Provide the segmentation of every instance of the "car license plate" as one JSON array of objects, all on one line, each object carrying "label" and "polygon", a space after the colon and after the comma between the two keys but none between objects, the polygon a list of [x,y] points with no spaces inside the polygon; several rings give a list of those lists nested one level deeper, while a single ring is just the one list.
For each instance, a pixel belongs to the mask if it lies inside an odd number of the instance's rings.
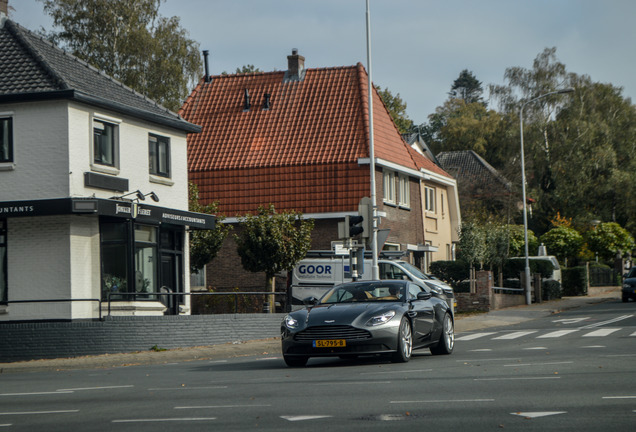
[{"label": "car license plate", "polygon": [[345,347],[347,342],[343,339],[332,339],[330,340],[314,340],[313,342],[313,346],[317,348],[322,348],[341,347]]}]

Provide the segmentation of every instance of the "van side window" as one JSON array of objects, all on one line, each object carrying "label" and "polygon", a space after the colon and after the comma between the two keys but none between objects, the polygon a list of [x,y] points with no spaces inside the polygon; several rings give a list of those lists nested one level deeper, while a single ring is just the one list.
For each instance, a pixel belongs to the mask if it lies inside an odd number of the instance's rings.
[{"label": "van side window", "polygon": [[398,267],[390,263],[380,263],[379,266],[380,279],[401,280],[407,280],[408,278],[406,274]]}]

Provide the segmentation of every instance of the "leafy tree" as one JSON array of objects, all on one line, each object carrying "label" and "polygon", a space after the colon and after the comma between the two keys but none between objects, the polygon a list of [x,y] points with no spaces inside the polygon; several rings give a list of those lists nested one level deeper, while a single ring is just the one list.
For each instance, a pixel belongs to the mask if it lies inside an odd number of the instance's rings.
[{"label": "leafy tree", "polygon": [[543,234],[540,238],[541,242],[545,245],[549,253],[557,257],[558,260],[563,263],[567,263],[568,258],[574,258],[580,253],[584,243],[583,237],[574,228],[562,225],[553,228],[549,231]]},{"label": "leafy tree", "polygon": [[482,92],[483,94],[482,84],[474,75],[471,71],[464,69],[453,83],[451,87],[450,95],[455,98],[459,98],[465,102],[466,104],[479,103],[483,104]]},{"label": "leafy tree", "polygon": [[[509,256],[514,257],[525,256],[525,242],[524,225],[510,225],[508,228],[509,232],[510,246]],[[533,231],[529,229],[528,232],[528,248],[530,257],[534,255],[538,248],[538,241]]]},{"label": "leafy tree", "polygon": [[159,15],[158,11],[162,0],[38,0],[43,3],[44,9],[53,19],[54,26],[61,30],[49,32],[48,37],[73,54],[140,93],[145,95],[176,112],[189,93],[191,86],[202,76],[202,64],[199,53],[199,44],[188,37],[188,32],[182,28],[178,17],[165,18]]},{"label": "leafy tree", "polygon": [[458,245],[460,258],[468,262],[471,267],[478,265],[481,267],[483,265],[486,254],[486,248],[485,231],[483,227],[473,222],[467,221],[462,224],[459,234],[459,243]]},{"label": "leafy tree", "polygon": [[[224,217],[220,215],[217,215],[215,230],[194,230],[190,231],[190,265],[192,273],[197,273],[202,268],[215,258],[229,232],[232,227],[223,223]],[[189,207],[190,211],[209,214],[215,214],[218,210],[218,201],[207,205],[200,204],[199,199],[199,191],[197,185],[193,183],[189,183]]]},{"label": "leafy tree", "polygon": [[[248,64],[236,69],[235,74],[242,74],[257,73],[262,72],[260,69],[251,64]],[[229,75],[228,71],[224,71],[220,74],[223,75]]]},{"label": "leafy tree", "polygon": [[413,126],[413,121],[409,119],[406,113],[407,104],[401,98],[399,94],[393,95],[387,87],[383,91],[380,86],[375,86],[382,100],[398,129],[401,134],[408,133]]},{"label": "leafy tree", "polygon": [[[237,249],[244,269],[253,272],[264,272],[266,277],[266,284],[269,292],[275,292],[274,276],[280,271],[291,271],[298,261],[304,258],[311,245],[311,234],[314,224],[313,220],[301,220],[301,213],[287,212],[277,213],[274,206],[270,204],[269,208],[259,207],[256,215],[247,215],[242,219],[243,231],[238,235],[234,235],[237,245]],[[270,304],[274,304],[272,295]],[[273,307],[269,310],[274,311]]]},{"label": "leafy tree", "polygon": [[610,262],[614,259],[617,253],[624,254],[633,250],[635,243],[632,235],[615,222],[600,223],[599,225],[586,233],[585,238],[590,250],[598,255],[603,261]]}]

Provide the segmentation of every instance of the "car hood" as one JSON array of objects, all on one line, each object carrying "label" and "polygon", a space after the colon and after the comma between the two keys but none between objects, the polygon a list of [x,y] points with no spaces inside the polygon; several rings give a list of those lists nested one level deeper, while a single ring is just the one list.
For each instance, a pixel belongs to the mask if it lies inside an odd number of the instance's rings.
[{"label": "car hood", "polygon": [[628,278],[624,279],[623,283],[626,284],[632,285],[636,285],[636,277],[631,277],[633,278]]},{"label": "car hood", "polygon": [[395,309],[399,307],[400,303],[382,304],[363,303],[344,303],[319,305],[315,306],[308,310],[304,310],[305,316],[303,317],[307,327],[311,326],[330,325],[351,325],[356,323],[359,319],[365,322],[371,317],[389,310]]}]

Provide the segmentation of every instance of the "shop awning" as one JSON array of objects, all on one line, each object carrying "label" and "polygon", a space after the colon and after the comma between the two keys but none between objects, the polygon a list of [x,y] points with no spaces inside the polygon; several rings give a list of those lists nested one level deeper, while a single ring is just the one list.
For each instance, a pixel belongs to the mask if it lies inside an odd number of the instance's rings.
[{"label": "shop awning", "polygon": [[193,229],[199,229],[210,230],[215,228],[216,217],[213,215],[168,208],[139,203],[135,201],[93,198],[58,198],[52,199],[13,201],[0,202],[0,218],[27,217],[72,214],[92,214],[102,216],[120,217],[137,221],[141,223],[160,224],[164,223],[176,225],[187,226]]}]

